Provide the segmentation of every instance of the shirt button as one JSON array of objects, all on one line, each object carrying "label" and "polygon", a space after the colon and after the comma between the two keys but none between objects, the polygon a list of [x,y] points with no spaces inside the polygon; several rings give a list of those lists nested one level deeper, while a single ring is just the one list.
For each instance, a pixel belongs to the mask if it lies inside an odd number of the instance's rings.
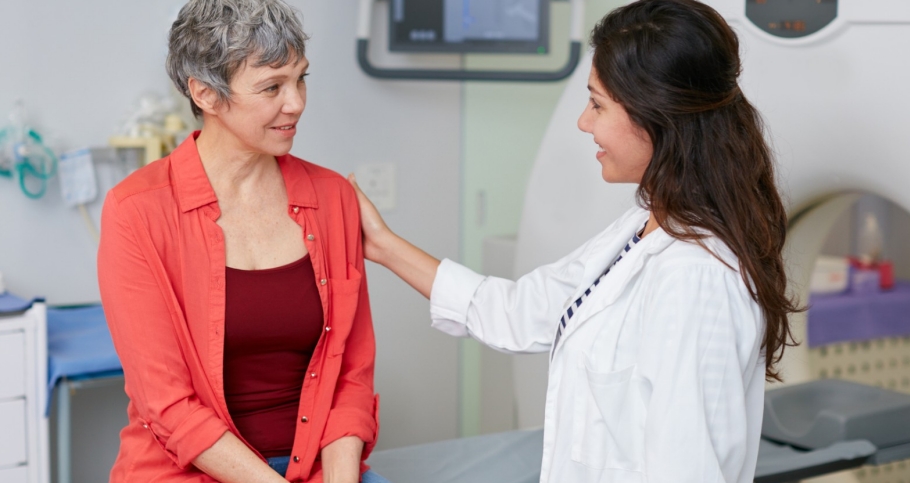
[{"label": "shirt button", "polygon": [[294,456],[293,459],[293,461],[296,463],[300,461],[298,460],[300,460],[298,456]]},{"label": "shirt button", "polygon": [[306,416],[302,416],[304,417],[301,417],[301,421],[302,423],[306,423],[308,422],[308,418]]},{"label": "shirt button", "polygon": [[331,330],[331,327],[325,327],[327,328],[324,330],[329,331]]},{"label": "shirt button", "polygon": [[327,284],[327,280],[325,279],[321,279],[320,282],[320,284],[324,286],[325,285]]},{"label": "shirt button", "polygon": [[312,378],[316,378],[317,376],[317,374],[315,373],[311,373],[310,376]]},{"label": "shirt button", "polygon": [[296,215],[299,211],[299,207],[298,206],[294,206],[292,210]]},{"label": "shirt button", "polygon": [[315,236],[311,234],[310,233],[307,237],[307,240],[312,241],[316,240],[315,239]]}]

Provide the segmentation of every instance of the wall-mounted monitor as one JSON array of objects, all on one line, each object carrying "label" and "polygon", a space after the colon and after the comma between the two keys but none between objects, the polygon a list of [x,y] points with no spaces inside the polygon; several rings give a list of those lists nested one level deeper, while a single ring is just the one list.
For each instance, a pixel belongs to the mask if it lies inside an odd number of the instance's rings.
[{"label": "wall-mounted monitor", "polygon": [[483,52],[488,53],[529,53],[546,54],[549,49],[549,0],[390,0],[390,50],[396,52],[436,52],[459,53]]}]

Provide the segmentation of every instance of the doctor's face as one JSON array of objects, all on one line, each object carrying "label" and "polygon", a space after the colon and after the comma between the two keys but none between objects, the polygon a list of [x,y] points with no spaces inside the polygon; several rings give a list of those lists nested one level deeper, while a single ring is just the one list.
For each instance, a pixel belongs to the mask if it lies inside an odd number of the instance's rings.
[{"label": "doctor's face", "polygon": [[599,148],[596,157],[602,167],[602,176],[605,181],[612,183],[640,183],[653,154],[653,144],[647,132],[639,126],[633,123],[623,106],[612,99],[602,84],[592,66],[588,84],[590,99],[578,122],[579,129],[587,133],[593,134],[594,141]]}]

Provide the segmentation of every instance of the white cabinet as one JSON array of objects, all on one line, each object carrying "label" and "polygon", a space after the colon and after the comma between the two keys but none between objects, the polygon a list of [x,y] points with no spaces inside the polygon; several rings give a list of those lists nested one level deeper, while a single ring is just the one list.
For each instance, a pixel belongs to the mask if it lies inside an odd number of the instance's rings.
[{"label": "white cabinet", "polygon": [[26,312],[14,315],[0,315],[0,429],[0,483],[49,483],[47,418],[43,417],[47,398],[47,364],[46,309],[44,303],[36,303]]}]

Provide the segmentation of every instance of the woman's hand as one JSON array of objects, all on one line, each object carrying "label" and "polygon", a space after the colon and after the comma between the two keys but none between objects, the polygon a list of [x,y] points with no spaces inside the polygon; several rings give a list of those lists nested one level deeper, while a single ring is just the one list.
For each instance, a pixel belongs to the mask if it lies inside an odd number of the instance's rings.
[{"label": "woman's hand", "polygon": [[374,205],[359,187],[354,174],[349,174],[348,179],[355,191],[357,196],[360,208],[363,237],[364,257],[369,260],[382,264],[381,258],[385,247],[388,243],[389,239],[395,236],[388,227]]},{"label": "woman's hand", "polygon": [[431,291],[439,261],[395,234],[389,229],[375,207],[357,185],[355,177],[352,173],[348,178],[357,195],[360,207],[363,236],[364,255],[366,259],[379,263],[393,272],[426,297],[430,297]]}]

